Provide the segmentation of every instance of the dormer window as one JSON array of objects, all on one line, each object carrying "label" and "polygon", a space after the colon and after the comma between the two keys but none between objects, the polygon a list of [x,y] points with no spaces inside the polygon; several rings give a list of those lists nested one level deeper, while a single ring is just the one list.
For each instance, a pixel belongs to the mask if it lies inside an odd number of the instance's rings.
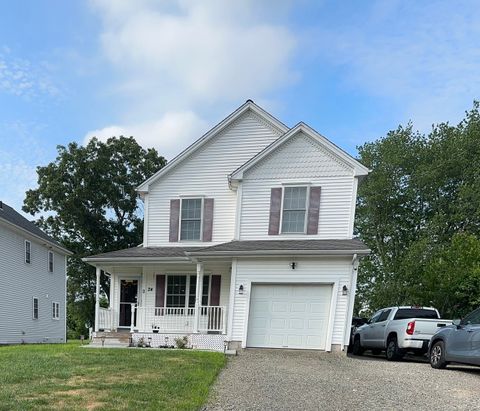
[{"label": "dormer window", "polygon": [[284,187],[283,194],[282,222],[281,227],[281,231],[283,234],[288,233],[305,233],[307,208],[307,194],[308,188],[305,186],[296,186],[294,187]]},{"label": "dormer window", "polygon": [[199,241],[201,238],[202,216],[202,208],[203,198],[183,198],[181,201],[181,213],[180,236],[180,240],[195,240]]}]

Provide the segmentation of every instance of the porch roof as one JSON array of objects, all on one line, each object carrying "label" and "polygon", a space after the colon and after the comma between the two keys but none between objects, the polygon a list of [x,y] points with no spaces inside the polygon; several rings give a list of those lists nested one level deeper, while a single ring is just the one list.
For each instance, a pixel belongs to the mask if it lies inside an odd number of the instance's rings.
[{"label": "porch roof", "polygon": [[252,256],[271,255],[340,255],[367,254],[371,251],[363,242],[357,239],[346,239],[344,240],[263,240],[233,241],[206,247],[136,247],[104,253],[83,258],[83,261],[91,263],[118,262],[146,262],[169,261],[186,261],[190,262],[194,259],[200,257]]},{"label": "porch roof", "polygon": [[133,247],[94,255],[83,258],[83,261],[93,263],[97,262],[112,261],[151,260],[155,261],[162,260],[179,260],[190,261],[190,258],[186,254],[186,252],[197,250],[204,247]]},{"label": "porch roof", "polygon": [[367,254],[371,251],[363,242],[358,239],[347,239],[343,240],[261,240],[233,241],[204,248],[186,251],[187,255],[194,257],[224,255],[278,255],[293,254],[316,255],[340,255]]}]

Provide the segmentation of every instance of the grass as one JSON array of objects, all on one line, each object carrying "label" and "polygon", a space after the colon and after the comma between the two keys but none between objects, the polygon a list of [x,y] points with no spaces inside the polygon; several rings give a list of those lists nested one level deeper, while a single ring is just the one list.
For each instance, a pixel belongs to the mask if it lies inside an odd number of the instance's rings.
[{"label": "grass", "polygon": [[187,350],[112,349],[94,349],[81,347],[78,343],[11,346],[0,347],[0,410],[54,410],[58,409],[79,410],[192,410],[199,409],[206,400],[210,387],[219,372],[225,364],[224,354]]}]

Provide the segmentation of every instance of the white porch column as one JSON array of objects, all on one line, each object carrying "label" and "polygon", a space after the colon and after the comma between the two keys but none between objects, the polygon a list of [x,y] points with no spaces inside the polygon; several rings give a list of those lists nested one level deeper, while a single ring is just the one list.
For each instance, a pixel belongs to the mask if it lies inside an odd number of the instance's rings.
[{"label": "white porch column", "polygon": [[114,281],[113,274],[111,271],[110,276],[110,286],[109,299],[110,319],[110,331],[113,331],[114,327],[114,313],[113,306],[114,286]]},{"label": "white porch column", "polygon": [[95,332],[99,332],[99,319],[100,299],[100,283],[101,269],[98,267],[96,267],[96,282],[95,303],[95,321],[94,328]]},{"label": "white porch column", "polygon": [[197,333],[199,332],[200,310],[202,298],[203,290],[203,285],[204,267],[203,263],[198,262],[197,265],[196,287],[195,310],[195,319],[194,332]]}]

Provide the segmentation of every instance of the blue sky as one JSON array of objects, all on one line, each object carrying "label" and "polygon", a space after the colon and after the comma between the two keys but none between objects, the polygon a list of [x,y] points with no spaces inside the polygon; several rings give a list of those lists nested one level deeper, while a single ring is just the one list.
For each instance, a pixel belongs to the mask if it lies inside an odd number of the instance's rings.
[{"label": "blue sky", "polygon": [[44,1],[0,2],[0,199],[19,209],[26,190],[36,186],[35,166],[47,164],[55,158],[57,145],[76,141],[83,143],[94,135],[104,139],[112,135],[133,135],[145,147],[154,146],[169,159],[250,97],[288,125],[304,121],[354,155],[357,146],[385,135],[387,131],[411,120],[416,128],[427,133],[433,123],[443,121],[458,122],[480,94],[480,9],[476,1],[271,1],[230,2],[207,0],[201,2],[140,0]]}]

